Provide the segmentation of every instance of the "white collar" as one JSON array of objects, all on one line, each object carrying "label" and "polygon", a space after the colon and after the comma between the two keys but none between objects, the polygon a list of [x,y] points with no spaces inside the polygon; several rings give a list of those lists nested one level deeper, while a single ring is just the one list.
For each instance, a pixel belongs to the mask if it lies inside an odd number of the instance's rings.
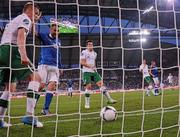
[{"label": "white collar", "polygon": [[87,49],[86,49],[89,53],[93,53],[94,51],[95,50],[90,51]]}]

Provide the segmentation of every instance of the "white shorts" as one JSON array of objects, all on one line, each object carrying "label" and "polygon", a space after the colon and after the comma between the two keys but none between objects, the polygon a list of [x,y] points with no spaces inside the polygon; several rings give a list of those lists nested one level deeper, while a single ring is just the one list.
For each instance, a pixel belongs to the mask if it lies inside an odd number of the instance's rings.
[{"label": "white shorts", "polygon": [[42,83],[46,83],[46,84],[50,82],[50,81],[54,81],[58,83],[59,77],[59,71],[58,67],[54,66],[46,65],[39,65],[38,68],[38,72],[41,78],[42,82]]},{"label": "white shorts", "polygon": [[158,77],[154,77],[156,78],[153,78],[154,84],[157,85],[159,84],[159,80]]},{"label": "white shorts", "polygon": [[72,87],[70,87],[69,89],[68,87],[68,92],[72,92]]}]

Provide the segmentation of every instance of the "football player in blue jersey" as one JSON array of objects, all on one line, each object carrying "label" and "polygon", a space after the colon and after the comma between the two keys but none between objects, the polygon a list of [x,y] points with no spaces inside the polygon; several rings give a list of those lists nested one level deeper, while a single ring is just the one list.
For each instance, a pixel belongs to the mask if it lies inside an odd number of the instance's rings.
[{"label": "football player in blue jersey", "polygon": [[42,43],[39,59],[38,67],[38,71],[42,81],[42,89],[43,87],[46,91],[44,106],[43,105],[42,114],[45,115],[49,115],[50,113],[49,108],[54,94],[56,90],[56,86],[58,83],[58,81],[60,73],[59,69],[61,69],[61,52],[60,50],[61,42],[58,37],[59,32],[58,31],[58,24],[56,23],[52,23],[50,26],[50,32],[48,33],[39,33],[38,35]]},{"label": "football player in blue jersey", "polygon": [[154,83],[154,94],[155,96],[159,95],[159,86],[160,84],[158,76],[158,67],[156,66],[156,62],[155,61],[151,61],[150,74],[152,76]]},{"label": "football player in blue jersey", "polygon": [[71,96],[72,98],[72,91],[73,81],[70,79],[69,78],[67,82],[68,92],[68,96]]}]

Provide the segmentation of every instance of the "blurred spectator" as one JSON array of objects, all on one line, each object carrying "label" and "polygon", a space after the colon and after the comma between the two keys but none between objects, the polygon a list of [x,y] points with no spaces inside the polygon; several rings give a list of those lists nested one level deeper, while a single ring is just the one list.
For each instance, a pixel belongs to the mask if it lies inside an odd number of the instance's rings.
[{"label": "blurred spectator", "polygon": [[[124,72],[124,79],[123,76],[123,72],[120,70],[107,70],[109,71],[104,71],[103,75],[103,79],[105,84],[106,85],[108,90],[118,90],[123,89],[127,90],[132,89],[141,89],[143,84],[141,72],[140,74],[139,71],[135,70],[129,70]],[[59,91],[66,91],[67,89],[67,81],[69,78],[73,80],[74,81],[73,88],[75,91],[79,91],[80,87],[82,88],[80,89],[83,90],[83,81],[81,81],[81,79],[79,79],[80,75],[80,70],[78,69],[74,69],[76,70],[65,70],[63,74],[60,78],[59,83],[59,88],[58,86]],[[178,69],[173,69],[175,70],[171,70],[163,72],[163,77],[162,75],[163,80],[161,81],[161,77],[160,76],[160,80],[166,88],[168,85],[168,81],[166,80],[170,72],[173,76],[173,85],[171,86],[178,86]],[[17,87],[17,91],[20,92],[25,92],[28,82],[26,81],[20,81]],[[0,91],[3,91],[3,86],[0,86]],[[97,89],[96,86],[93,86],[92,89]],[[81,82],[81,86],[80,86],[79,85],[80,80]],[[161,75],[162,74],[158,75],[161,76]],[[123,85],[124,82],[124,87]],[[145,85],[146,87],[146,82]]]}]

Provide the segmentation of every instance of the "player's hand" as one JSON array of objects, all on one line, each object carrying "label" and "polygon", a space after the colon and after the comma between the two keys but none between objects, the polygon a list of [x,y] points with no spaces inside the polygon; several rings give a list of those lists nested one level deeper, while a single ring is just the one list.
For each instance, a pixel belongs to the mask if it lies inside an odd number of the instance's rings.
[{"label": "player's hand", "polygon": [[29,63],[29,58],[25,55],[21,55],[21,64],[26,65],[30,64]]},{"label": "player's hand", "polygon": [[96,67],[91,68],[95,71],[97,70]]},{"label": "player's hand", "polygon": [[96,71],[97,70],[95,66],[91,66],[90,68],[94,71]]}]

